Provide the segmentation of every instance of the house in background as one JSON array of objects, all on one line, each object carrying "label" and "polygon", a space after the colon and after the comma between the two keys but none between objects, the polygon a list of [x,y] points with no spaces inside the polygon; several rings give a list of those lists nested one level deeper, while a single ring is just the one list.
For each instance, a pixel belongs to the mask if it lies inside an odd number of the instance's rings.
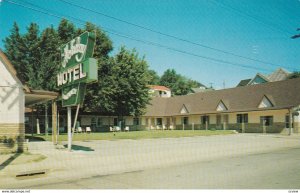
[{"label": "house in background", "polygon": [[272,73],[268,75],[264,75],[260,73],[257,73],[254,78],[250,79],[247,79],[241,80],[237,86],[237,87],[242,86],[257,84],[260,84],[268,82],[273,82],[278,81],[287,80],[291,73],[281,68],[278,69]]},{"label": "house in background", "polygon": [[171,97],[171,91],[168,87],[157,85],[149,85],[149,94],[154,97],[160,97],[167,98]]}]

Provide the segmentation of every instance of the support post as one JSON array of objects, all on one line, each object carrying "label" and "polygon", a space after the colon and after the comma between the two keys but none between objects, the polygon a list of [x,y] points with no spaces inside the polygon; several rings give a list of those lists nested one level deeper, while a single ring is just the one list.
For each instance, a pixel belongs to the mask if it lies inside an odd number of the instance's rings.
[{"label": "support post", "polygon": [[52,141],[55,146],[57,143],[57,108],[56,101],[53,100],[52,103]]},{"label": "support post", "polygon": [[266,134],[266,120],[263,120],[263,134]]},{"label": "support post", "polygon": [[246,123],[242,122],[242,133],[245,133],[245,124]]},{"label": "support post", "polygon": [[36,122],[37,126],[36,124],[37,127],[37,134],[40,134],[40,130],[39,119],[37,117]]},{"label": "support post", "polygon": [[292,126],[293,120],[292,109],[290,109],[289,112],[289,135],[292,135],[293,134],[293,130]]},{"label": "support post", "polygon": [[208,129],[208,123],[209,122],[205,121],[205,127],[207,131]]},{"label": "support post", "polygon": [[74,133],[77,120],[79,110],[80,106],[79,104],[77,107],[77,108],[75,116],[73,125],[72,130],[72,138],[74,134]]},{"label": "support post", "polygon": [[72,131],[71,120],[71,107],[67,107],[67,119],[68,135],[68,150],[71,151],[72,143],[72,133],[71,129]]},{"label": "support post", "polygon": [[192,123],[192,129],[194,132],[194,123]]},{"label": "support post", "polygon": [[47,137],[48,133],[48,111],[47,113],[48,109],[48,105],[46,102],[45,107],[45,134]]}]

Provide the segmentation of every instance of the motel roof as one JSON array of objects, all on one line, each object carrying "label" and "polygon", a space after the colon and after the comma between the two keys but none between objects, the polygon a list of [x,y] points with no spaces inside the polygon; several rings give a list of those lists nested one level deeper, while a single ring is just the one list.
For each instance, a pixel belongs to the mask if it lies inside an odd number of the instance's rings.
[{"label": "motel roof", "polygon": [[[288,109],[300,106],[300,78],[299,78],[282,81],[270,82],[268,83],[245,86],[213,91],[197,93],[189,95],[179,96],[168,98],[153,98],[147,108],[147,113],[143,116],[152,116],[156,117],[163,116],[168,116],[198,114],[205,114],[237,112],[260,111],[265,110]],[[259,108],[259,105],[264,98],[267,98],[272,105],[264,108]],[[226,109],[222,111],[217,111],[217,108],[220,103],[224,105]],[[185,114],[181,111],[185,107]]]}]

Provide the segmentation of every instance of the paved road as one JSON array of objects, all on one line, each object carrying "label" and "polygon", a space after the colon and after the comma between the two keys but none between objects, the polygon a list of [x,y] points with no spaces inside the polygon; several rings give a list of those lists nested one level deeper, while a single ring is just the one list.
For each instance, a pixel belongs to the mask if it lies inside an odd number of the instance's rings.
[{"label": "paved road", "polygon": [[[212,188],[216,189],[223,188],[269,188],[300,189],[300,136],[291,137],[275,135],[255,135],[240,134],[236,135],[169,139],[133,140],[109,141],[80,142],[76,144],[95,151],[85,152],[81,151],[69,153],[64,150],[50,149],[43,149],[43,144],[31,144],[32,153],[42,152],[49,158],[40,164],[26,165],[27,169],[36,168],[48,168],[48,174],[37,178],[17,180],[12,177],[0,181],[0,187],[51,189],[51,188],[60,189],[66,188],[70,189],[83,188],[129,188],[133,189],[140,188]],[[13,173],[17,171],[16,167],[6,168],[6,172]]]},{"label": "paved road", "polygon": [[53,188],[96,188],[101,189],[105,188],[112,189],[116,188],[143,189],[153,189],[157,188],[162,189],[207,189],[211,188],[216,189],[293,189],[300,189],[300,148],[288,149],[259,154],[255,154],[244,156],[240,156],[232,158],[224,158],[208,161],[203,161],[181,165],[153,169],[132,171],[118,174],[104,175],[100,175],[74,180],[67,180],[63,182],[51,184],[34,186],[33,188],[40,188],[44,189]]}]

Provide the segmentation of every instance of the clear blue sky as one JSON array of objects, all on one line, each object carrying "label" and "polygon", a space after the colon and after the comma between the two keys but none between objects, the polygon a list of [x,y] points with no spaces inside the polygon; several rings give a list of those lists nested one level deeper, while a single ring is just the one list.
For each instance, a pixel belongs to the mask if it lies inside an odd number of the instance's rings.
[{"label": "clear blue sky", "polygon": [[[116,18],[166,34],[178,37],[188,41],[253,59],[269,62],[276,65],[271,65],[256,61],[249,60],[205,48],[156,33],[151,32],[89,11],[74,7],[58,0],[0,0],[0,39],[2,40],[8,35],[14,21],[18,23],[23,34],[27,26],[32,22],[38,23],[41,31],[52,24],[56,27],[60,19],[9,3],[8,1],[21,3],[27,6],[33,6],[26,3],[30,3],[49,10],[58,15],[71,16],[86,21],[90,21],[100,26],[105,30],[112,31],[144,41],[156,43],[168,48],[158,47],[115,35],[109,32],[107,33],[113,42],[114,50],[112,54],[116,53],[122,44],[129,48],[136,48],[140,55],[145,57],[151,69],[156,70],[160,76],[167,68],[173,68],[179,73],[185,76],[196,80],[208,86],[212,83],[215,88],[222,88],[224,80],[226,87],[234,87],[242,79],[251,78],[258,72],[267,74],[281,66],[289,71],[300,70],[300,39],[291,39],[290,37],[297,33],[296,29],[300,27],[300,0],[294,0],[85,0],[66,0],[79,5]],[[257,69],[250,69],[205,59],[202,56],[237,64],[250,66]],[[3,44],[1,40],[0,46],[3,50]]]}]

